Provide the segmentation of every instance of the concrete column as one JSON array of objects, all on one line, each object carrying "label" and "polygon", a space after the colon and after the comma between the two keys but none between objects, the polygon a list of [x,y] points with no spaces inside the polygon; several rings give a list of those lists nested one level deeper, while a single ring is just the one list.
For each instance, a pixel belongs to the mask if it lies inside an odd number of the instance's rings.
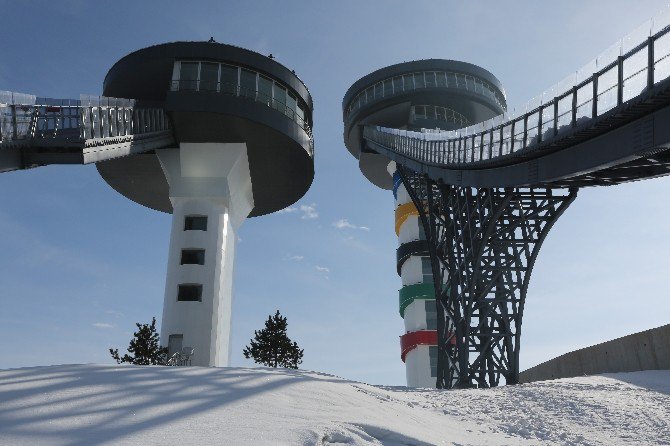
[{"label": "concrete column", "polygon": [[[173,216],[161,330],[161,345],[168,346],[171,335],[175,341],[181,335],[181,347],[195,347],[192,364],[199,366],[228,366],[236,231],[253,208],[253,199],[246,148],[246,144],[200,143],[181,143],[180,148],[158,150],[157,154],[169,184],[169,194],[173,209]],[[199,258],[195,263],[181,264],[184,251],[191,252],[204,250],[204,265]],[[187,228],[187,220],[195,224],[194,229]],[[199,285],[201,289],[200,299],[196,298]],[[206,229],[200,227],[206,217]],[[180,295],[180,285],[187,290]],[[176,341],[173,346],[180,346]]]}]

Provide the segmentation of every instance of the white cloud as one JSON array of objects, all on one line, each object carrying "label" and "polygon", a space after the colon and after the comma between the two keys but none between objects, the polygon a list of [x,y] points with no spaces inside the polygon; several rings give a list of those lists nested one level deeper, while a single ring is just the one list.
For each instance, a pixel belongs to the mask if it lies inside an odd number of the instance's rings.
[{"label": "white cloud", "polygon": [[303,214],[300,219],[315,219],[318,217],[318,213],[316,210],[316,205],[317,204],[313,203],[309,205],[301,205],[299,210],[303,212]]},{"label": "white cloud", "polygon": [[298,207],[292,207],[290,206],[281,210],[277,211],[277,213],[291,213],[302,212],[301,219],[314,219],[318,218],[318,213],[316,210],[316,203],[312,203],[308,205],[301,205]]},{"label": "white cloud", "polygon": [[317,271],[326,273],[330,273],[330,269],[326,267],[316,265],[315,268]]},{"label": "white cloud", "polygon": [[355,229],[362,230],[368,232],[370,231],[370,228],[366,226],[358,226],[353,224],[348,221],[348,219],[341,219],[333,223],[333,226],[338,229]]},{"label": "white cloud", "polygon": [[106,323],[97,322],[92,324],[91,325],[97,328],[104,329],[109,329],[114,328],[114,325]]},{"label": "white cloud", "polygon": [[300,255],[290,255],[286,257],[290,260],[296,261],[300,261],[304,259],[304,256]]}]

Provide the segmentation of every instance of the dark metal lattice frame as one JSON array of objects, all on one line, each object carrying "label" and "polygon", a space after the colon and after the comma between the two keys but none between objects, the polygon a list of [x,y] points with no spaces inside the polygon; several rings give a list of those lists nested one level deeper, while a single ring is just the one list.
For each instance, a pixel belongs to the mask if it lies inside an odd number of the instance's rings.
[{"label": "dark metal lattice frame", "polygon": [[437,182],[402,166],[398,166],[401,179],[419,213],[427,238],[433,271],[438,319],[438,388],[469,387],[490,387],[499,385],[502,377],[508,385],[518,383],[521,324],[525,299],[532,268],[542,243],[551,227],[577,196],[577,188],[532,187],[528,188],[476,188],[453,186]]}]

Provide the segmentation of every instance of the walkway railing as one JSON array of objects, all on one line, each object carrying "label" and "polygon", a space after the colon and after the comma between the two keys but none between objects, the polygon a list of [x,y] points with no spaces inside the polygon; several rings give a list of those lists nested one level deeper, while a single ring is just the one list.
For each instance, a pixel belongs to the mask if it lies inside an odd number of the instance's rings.
[{"label": "walkway railing", "polygon": [[364,130],[364,138],[382,145],[398,153],[425,163],[460,165],[508,156],[521,151],[531,151],[543,143],[547,143],[583,126],[621,105],[634,100],[660,82],[670,77],[670,8],[668,8],[613,45],[585,66],[513,112],[500,115],[484,122],[454,131],[432,131],[414,132],[367,125]]},{"label": "walkway railing", "polygon": [[9,92],[0,92],[0,144],[25,140],[57,140],[65,142],[80,142],[86,140],[128,136],[165,131],[170,129],[169,118],[162,108],[137,108],[134,100],[82,95],[80,100],[36,98],[35,96]]}]

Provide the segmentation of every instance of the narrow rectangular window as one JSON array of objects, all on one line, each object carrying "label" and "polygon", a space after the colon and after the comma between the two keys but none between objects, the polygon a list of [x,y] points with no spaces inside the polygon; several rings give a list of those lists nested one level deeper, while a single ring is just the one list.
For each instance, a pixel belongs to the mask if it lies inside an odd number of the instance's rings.
[{"label": "narrow rectangular window", "polygon": [[238,67],[222,64],[221,67],[220,83],[221,81],[220,91],[225,94],[236,95],[238,86]]},{"label": "narrow rectangular window", "polygon": [[397,94],[401,92],[403,92],[403,81],[402,76],[398,76],[393,78],[393,83],[394,93]]},{"label": "narrow rectangular window", "polygon": [[257,100],[269,106],[272,100],[272,93],[273,81],[265,76],[259,75],[258,96]]},{"label": "narrow rectangular window", "polygon": [[203,62],[202,61],[200,71],[200,77],[199,90],[213,92],[217,91],[218,85],[219,67],[219,63]]},{"label": "narrow rectangular window", "polygon": [[422,73],[414,73],[414,78],[415,88],[424,88],[425,86],[424,73],[420,72]]},{"label": "narrow rectangular window", "polygon": [[205,259],[205,249],[183,249],[181,252],[181,258],[180,265],[191,264],[204,265]]},{"label": "narrow rectangular window", "polygon": [[177,301],[202,301],[202,284],[178,284],[178,292]]},{"label": "narrow rectangular window", "polygon": [[199,62],[181,62],[180,75],[180,90],[196,90],[197,87],[198,69]]},{"label": "narrow rectangular window", "polygon": [[436,78],[437,86],[440,87],[447,87],[446,76],[445,72],[436,72]]},{"label": "narrow rectangular window", "polygon": [[207,231],[207,216],[195,215],[185,216],[184,230],[187,231],[194,230]]},{"label": "narrow rectangular window", "polygon": [[243,96],[251,98],[256,98],[256,83],[257,73],[246,69],[242,69],[240,75],[240,96]]},{"label": "narrow rectangular window", "polygon": [[393,86],[391,78],[383,81],[384,96],[389,96],[393,94]]},{"label": "narrow rectangular window", "polygon": [[273,93],[274,91],[274,107],[275,109],[284,113],[286,109],[286,88],[274,82]]},{"label": "narrow rectangular window", "polygon": [[302,104],[303,103],[299,101],[297,104],[297,108],[296,111],[299,124],[305,125],[305,112],[306,106]]},{"label": "narrow rectangular window", "polygon": [[287,108],[285,112],[285,113],[289,118],[294,119],[294,114],[297,107],[297,98],[292,93],[288,92],[287,95],[286,102]]},{"label": "narrow rectangular window", "polygon": [[426,71],[425,76],[426,87],[436,87],[435,72],[427,72]]},{"label": "narrow rectangular window", "polygon": [[437,330],[437,319],[436,300],[425,300],[426,326],[427,330]]},{"label": "narrow rectangular window", "polygon": [[414,90],[414,83],[412,74],[407,74],[409,75],[403,75],[404,91]]},{"label": "narrow rectangular window", "polygon": [[432,268],[430,257],[421,257],[422,263],[422,267],[423,283],[433,283],[433,279]]},{"label": "narrow rectangular window", "polygon": [[438,350],[437,346],[429,346],[429,353],[430,363],[431,373],[431,377],[437,377],[437,364]]}]

